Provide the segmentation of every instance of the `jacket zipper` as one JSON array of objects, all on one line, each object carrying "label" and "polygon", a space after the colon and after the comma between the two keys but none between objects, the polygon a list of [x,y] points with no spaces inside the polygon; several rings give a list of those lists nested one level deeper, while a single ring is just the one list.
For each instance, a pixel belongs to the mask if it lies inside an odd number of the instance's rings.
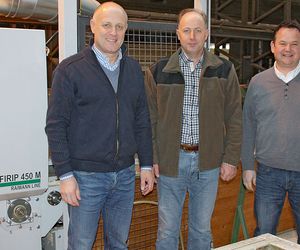
[{"label": "jacket zipper", "polygon": [[116,168],[118,163],[119,147],[119,108],[118,93],[120,86],[120,81],[119,81],[121,74],[122,76],[123,66],[123,60],[125,59],[121,59],[119,67],[120,67],[119,75],[118,84],[117,90],[115,94],[116,98],[116,153],[114,158],[115,158],[116,166]]},{"label": "jacket zipper", "polygon": [[119,109],[118,98],[116,94],[116,149],[115,160],[117,160],[119,152]]}]

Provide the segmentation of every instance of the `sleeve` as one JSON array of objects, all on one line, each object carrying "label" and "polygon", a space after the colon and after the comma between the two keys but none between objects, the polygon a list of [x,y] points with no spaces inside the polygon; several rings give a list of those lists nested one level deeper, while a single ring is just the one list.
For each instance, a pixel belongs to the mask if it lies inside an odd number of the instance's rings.
[{"label": "sleeve", "polygon": [[152,134],[153,154],[153,160],[154,164],[159,164],[158,154],[157,143],[157,118],[158,116],[157,111],[158,113],[157,104],[157,85],[155,81],[152,73],[150,69],[151,68],[148,68],[145,73],[145,85],[147,97],[149,108],[151,122],[152,130]]},{"label": "sleeve", "polygon": [[141,168],[145,167],[148,168],[152,168],[153,162],[152,142],[151,137],[152,137],[151,128],[151,124],[150,120],[146,94],[145,91],[143,74],[139,66],[140,82],[141,89],[140,93],[136,113],[135,125],[136,129],[135,133],[138,146],[138,152],[137,152]]},{"label": "sleeve", "polygon": [[242,135],[242,116],[241,95],[239,83],[237,75],[233,65],[232,64],[228,77],[228,81],[225,87],[225,109],[224,114],[225,114],[224,118],[225,130],[225,147],[223,159],[223,162],[236,166],[240,163],[240,155]]},{"label": "sleeve", "polygon": [[52,161],[54,165],[57,177],[64,174],[73,171],[70,163],[70,155],[68,143],[68,131],[70,124],[73,103],[74,95],[73,85],[72,84],[66,75],[66,72],[62,70],[58,67],[54,72],[51,92],[46,120],[46,125],[45,129],[48,139],[49,147]]},{"label": "sleeve", "polygon": [[243,108],[243,135],[242,150],[241,157],[243,170],[254,170],[255,160],[255,145],[256,131],[257,123],[254,114],[255,109],[254,94],[254,89],[253,80],[251,80],[247,91],[245,100]]}]

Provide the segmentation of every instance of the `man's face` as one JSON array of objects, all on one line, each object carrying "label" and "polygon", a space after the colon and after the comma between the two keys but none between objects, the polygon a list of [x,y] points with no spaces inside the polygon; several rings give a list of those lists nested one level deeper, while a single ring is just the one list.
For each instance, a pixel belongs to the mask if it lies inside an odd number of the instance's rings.
[{"label": "man's face", "polygon": [[283,72],[288,72],[292,70],[297,67],[298,64],[300,59],[300,33],[297,29],[293,28],[280,28],[276,35],[275,41],[271,41],[271,50],[274,55],[278,69],[279,70]]},{"label": "man's face", "polygon": [[208,31],[206,27],[203,19],[201,15],[195,12],[189,12],[183,15],[178,26],[177,33],[178,39],[180,40],[181,46],[183,50],[189,58],[199,57],[202,55],[205,42],[208,36]]},{"label": "man's face", "polygon": [[98,11],[94,16],[90,23],[92,31],[94,35],[94,39],[95,45],[101,52],[105,54],[109,57],[113,57],[117,55],[120,48],[124,40],[125,33],[127,28],[127,18],[121,10],[117,8],[107,7],[109,8],[104,8]]}]

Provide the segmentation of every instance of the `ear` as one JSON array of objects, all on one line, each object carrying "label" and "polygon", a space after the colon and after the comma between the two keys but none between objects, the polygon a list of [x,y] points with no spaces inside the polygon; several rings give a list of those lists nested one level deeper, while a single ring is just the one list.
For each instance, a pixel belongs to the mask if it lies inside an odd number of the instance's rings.
[{"label": "ear", "polygon": [[95,22],[93,19],[93,17],[90,21],[90,25],[92,33],[94,34]]},{"label": "ear", "polygon": [[180,41],[180,36],[179,31],[180,30],[176,29],[176,34],[179,41]]},{"label": "ear", "polygon": [[205,41],[207,41],[209,33],[208,29],[206,29],[205,34]]},{"label": "ear", "polygon": [[275,49],[275,44],[273,40],[270,42],[270,47],[273,54]]}]

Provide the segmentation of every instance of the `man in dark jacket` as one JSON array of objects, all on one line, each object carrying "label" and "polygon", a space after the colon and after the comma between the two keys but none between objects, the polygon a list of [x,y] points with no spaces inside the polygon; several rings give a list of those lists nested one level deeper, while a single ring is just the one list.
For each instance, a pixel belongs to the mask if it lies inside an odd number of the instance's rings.
[{"label": "man in dark jacket", "polygon": [[186,193],[189,192],[189,217],[188,250],[207,250],[211,248],[211,240],[210,221],[213,210],[217,192],[219,173],[223,180],[230,181],[235,175],[240,156],[241,132],[241,109],[239,83],[232,63],[208,52],[203,48],[208,35],[206,16],[203,12],[195,9],[185,9],[179,15],[177,34],[182,47],[169,58],[164,58],[160,60],[146,71],[146,82],[153,133],[154,167],[158,180],[159,212],[159,223],[156,249],[178,249],[178,242],[182,211]]},{"label": "man in dark jacket", "polygon": [[100,214],[102,214],[104,225],[104,237],[106,247],[110,249],[127,249],[126,242],[129,233],[134,195],[135,170],[134,155],[138,154],[141,167],[141,191],[144,196],[153,190],[154,177],[151,170],[152,162],[152,152],[151,127],[143,81],[143,74],[138,63],[125,55],[122,45],[127,27],[127,14],[121,6],[113,2],[106,2],[96,9],[90,23],[94,38],[94,44],[81,52],[64,60],[55,71],[53,80],[51,97],[47,117],[46,131],[48,138],[51,155],[57,175],[60,179],[60,187],[63,200],[68,203],[70,220],[68,236],[68,249],[88,250],[92,248],[96,235]]}]

